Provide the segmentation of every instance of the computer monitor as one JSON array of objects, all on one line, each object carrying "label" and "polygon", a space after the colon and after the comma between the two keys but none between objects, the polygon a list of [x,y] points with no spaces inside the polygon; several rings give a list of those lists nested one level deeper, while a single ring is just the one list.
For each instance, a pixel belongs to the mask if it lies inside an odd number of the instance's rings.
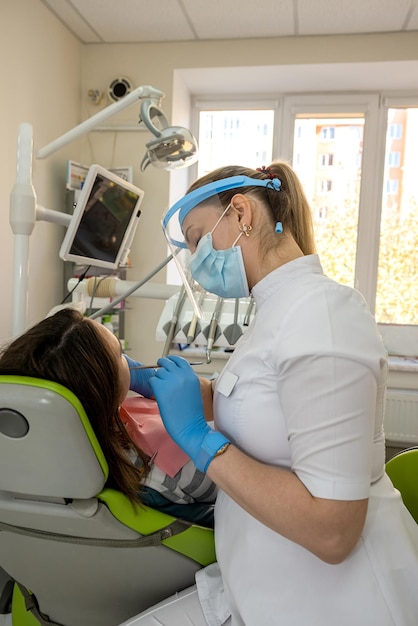
[{"label": "computer monitor", "polygon": [[130,250],[130,246],[141,214],[140,206],[144,195],[142,190],[101,166],[95,164],[90,167],[61,247],[59,254],[62,259],[84,265],[91,265],[113,270],[125,263]]}]

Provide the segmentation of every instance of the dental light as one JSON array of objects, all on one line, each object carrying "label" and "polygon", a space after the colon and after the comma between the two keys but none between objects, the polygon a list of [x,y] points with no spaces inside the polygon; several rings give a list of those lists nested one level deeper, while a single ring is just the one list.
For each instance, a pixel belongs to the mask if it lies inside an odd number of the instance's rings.
[{"label": "dental light", "polygon": [[[197,160],[198,154],[196,141],[188,129],[176,126],[170,127],[164,114],[159,107],[164,93],[151,86],[141,86],[129,93],[118,101],[108,106],[36,152],[35,159],[44,159],[74,140],[98,127],[102,122],[135,103],[141,101],[140,119],[156,138],[146,144],[147,152],[141,164],[142,171],[150,164],[156,167],[170,170],[191,165]],[[13,287],[12,310],[12,331],[14,337],[26,329],[29,258],[29,238],[33,230],[36,220],[44,220],[68,226],[71,215],[47,209],[37,204],[36,194],[32,182],[33,136],[32,126],[26,122],[19,126],[18,135],[16,182],[13,187],[10,198],[10,223],[14,236]],[[154,118],[158,118],[161,128],[152,123]]]},{"label": "dental light", "polygon": [[[171,169],[176,169],[180,167],[187,167],[196,161],[198,156],[196,140],[188,129],[177,126],[169,126],[166,118],[162,110],[158,107],[148,98],[141,103],[140,115],[140,119],[155,136],[157,138],[145,144],[148,150],[141,164],[141,172],[150,164],[158,168]],[[159,129],[153,122],[154,117],[158,120],[161,127]]]}]

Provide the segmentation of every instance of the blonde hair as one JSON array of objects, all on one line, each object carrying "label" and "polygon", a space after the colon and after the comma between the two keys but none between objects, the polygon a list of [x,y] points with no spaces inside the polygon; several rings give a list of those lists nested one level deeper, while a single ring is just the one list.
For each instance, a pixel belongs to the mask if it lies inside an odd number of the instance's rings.
[{"label": "blonde hair", "polygon": [[[270,188],[252,187],[239,188],[240,193],[253,196],[266,208],[266,214],[267,222],[262,234],[261,245],[265,251],[278,244],[279,240],[275,230],[276,223],[281,221],[284,232],[289,231],[305,256],[316,252],[313,230],[311,211],[300,180],[290,165],[286,161],[276,160],[269,166],[260,170],[238,166],[227,166],[218,168],[196,180],[189,188],[189,192],[206,184],[234,176],[242,175],[256,179],[264,179],[276,177],[281,181],[280,192]],[[218,194],[224,208],[226,208],[237,191],[236,188]]]}]

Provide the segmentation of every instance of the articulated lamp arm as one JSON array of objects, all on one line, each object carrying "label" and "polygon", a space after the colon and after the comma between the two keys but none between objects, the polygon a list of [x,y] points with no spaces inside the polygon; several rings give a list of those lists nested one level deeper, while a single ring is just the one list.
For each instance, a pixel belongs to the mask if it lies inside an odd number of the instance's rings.
[{"label": "articulated lamp arm", "polygon": [[[65,223],[61,213],[38,207],[35,190],[32,183],[33,139],[33,130],[30,124],[24,123],[19,126],[17,154],[17,174],[10,198],[10,223],[14,236],[13,288],[12,307],[12,332],[14,337],[26,329],[29,264],[29,238],[33,230],[36,219],[43,219],[60,224]],[[165,94],[151,86],[141,86],[80,124],[39,150],[34,157],[38,159],[44,159],[82,135],[92,130],[104,121],[140,100],[149,99],[151,111],[158,107]],[[166,127],[162,137],[164,157],[158,153],[159,145],[149,147],[150,162],[159,167],[188,166],[197,160],[197,147],[194,139],[188,130],[177,127]],[[192,139],[192,151],[185,152],[182,148],[182,141],[189,146]],[[185,133],[179,138],[179,130]],[[167,146],[171,144],[172,148],[167,150]]]},{"label": "articulated lamp arm", "polygon": [[152,101],[153,105],[158,106],[165,94],[151,86],[143,86],[136,89],[119,100],[100,111],[80,124],[39,150],[36,154],[36,158],[43,159],[84,134],[92,130],[101,123],[116,114],[132,105],[139,100],[148,99]]}]

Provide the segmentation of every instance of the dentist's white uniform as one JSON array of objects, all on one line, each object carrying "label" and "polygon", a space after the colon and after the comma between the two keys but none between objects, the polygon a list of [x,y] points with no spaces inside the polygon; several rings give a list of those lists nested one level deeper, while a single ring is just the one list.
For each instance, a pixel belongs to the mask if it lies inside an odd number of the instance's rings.
[{"label": "dentist's white uniform", "polygon": [[[252,292],[257,305],[257,314],[217,381],[214,397],[216,426],[246,453],[265,463],[289,467],[315,497],[341,500],[369,499],[367,518],[362,535],[355,549],[342,564],[328,565],[305,549],[266,527],[246,512],[222,491],[218,495],[215,514],[215,532],[218,563],[198,572],[196,579],[199,598],[208,625],[286,626],[416,626],[418,622],[418,526],[406,510],[399,495],[384,472],[385,450],[382,425],[387,371],[386,353],[374,321],[361,295],[353,289],[338,284],[324,276],[317,255],[299,258],[275,270],[256,285]],[[191,590],[185,599],[175,602],[160,624],[182,624],[187,603],[196,605],[196,594]],[[204,624],[196,614],[191,624]],[[137,624],[154,624],[145,618]]]}]

